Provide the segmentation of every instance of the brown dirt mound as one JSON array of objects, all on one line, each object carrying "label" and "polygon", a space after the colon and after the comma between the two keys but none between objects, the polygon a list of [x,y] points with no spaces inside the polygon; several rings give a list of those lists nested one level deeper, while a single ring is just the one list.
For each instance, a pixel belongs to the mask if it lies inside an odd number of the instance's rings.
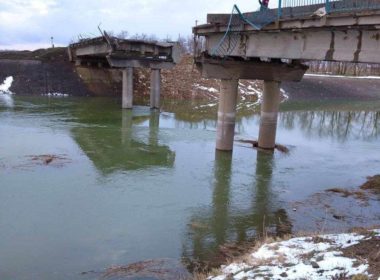
[{"label": "brown dirt mound", "polygon": [[373,192],[378,193],[380,194],[380,175],[375,175],[377,176],[369,177],[368,176],[368,181],[361,186],[360,188],[363,190],[369,190]]},{"label": "brown dirt mound", "polygon": [[372,279],[378,279],[380,276],[380,237],[374,236],[368,240],[363,241],[356,245],[347,248],[347,249],[343,250],[344,256],[351,258],[361,259],[367,261],[369,266],[369,272],[372,276],[371,280]]}]

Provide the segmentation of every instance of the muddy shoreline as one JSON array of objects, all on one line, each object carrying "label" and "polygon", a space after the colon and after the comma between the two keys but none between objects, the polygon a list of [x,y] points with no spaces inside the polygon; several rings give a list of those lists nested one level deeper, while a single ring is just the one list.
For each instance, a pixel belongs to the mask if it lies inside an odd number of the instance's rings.
[{"label": "muddy shoreline", "polygon": [[[368,218],[364,212],[360,217],[348,217],[349,213],[346,211],[344,215],[338,215],[336,211],[343,213],[344,209],[339,209],[339,206],[326,204],[327,197],[334,196],[339,199],[352,199],[358,204],[350,207],[366,207],[370,201],[374,202],[378,204],[380,201],[380,175],[376,175],[368,177],[366,182],[356,188],[334,188],[328,189],[323,193],[318,193],[309,200],[305,201],[306,206],[315,203],[313,206],[319,205],[326,210],[326,219],[335,220],[337,223],[346,224],[345,228],[339,231],[330,226],[325,226],[311,233],[300,231],[292,231],[291,223],[282,223],[284,227],[289,230],[285,234],[277,229],[275,231],[268,229],[262,236],[248,242],[241,244],[227,244],[220,246],[219,259],[216,258],[214,264],[210,263],[194,263],[188,266],[196,274],[202,275],[199,279],[205,279],[212,275],[220,275],[215,270],[221,274],[220,267],[225,268],[234,263],[240,263],[245,261],[250,256],[246,255],[257,251],[259,247],[270,243],[274,240],[288,240],[297,236],[312,237],[321,234],[332,233],[341,234],[345,232],[363,234],[370,237],[365,239],[356,245],[343,250],[343,255],[351,258],[363,260],[369,265],[367,271],[370,276],[362,279],[378,279],[380,276],[380,236],[374,236],[369,233],[372,229],[380,228],[380,220],[373,219],[373,224],[366,228],[360,226],[358,219],[364,219]],[[233,278],[232,275],[238,275],[237,271],[243,271],[238,269],[235,273],[226,273],[229,269],[224,269],[223,275],[214,279],[240,279],[239,277]],[[305,209],[302,209],[302,201],[293,205],[293,211],[304,213]],[[353,279],[343,270],[341,275],[337,274],[338,279]],[[306,257],[306,261],[311,262],[311,257]],[[216,266],[217,261],[224,262]],[[283,278],[286,279],[287,275],[283,274]],[[352,218],[352,221],[347,221]]]}]

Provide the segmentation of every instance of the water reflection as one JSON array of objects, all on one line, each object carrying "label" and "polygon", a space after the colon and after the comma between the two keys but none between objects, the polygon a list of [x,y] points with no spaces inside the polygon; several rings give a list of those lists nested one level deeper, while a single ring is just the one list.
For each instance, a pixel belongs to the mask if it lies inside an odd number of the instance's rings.
[{"label": "water reflection", "polygon": [[[116,171],[144,169],[154,166],[173,167],[175,158],[175,154],[168,146],[160,145],[158,140],[159,124],[159,113],[151,112],[150,115],[137,116],[131,111],[123,109],[122,114],[121,127],[117,126],[90,126],[76,127],[72,129],[72,133],[76,141],[96,167],[99,170],[104,174],[109,174]],[[135,126],[149,120],[149,128],[142,126]]]},{"label": "water reflection", "polygon": [[[346,101],[342,103],[327,102],[323,100],[319,102],[287,102],[282,105],[279,117],[279,128],[284,128],[287,130],[301,130],[307,137],[333,138],[341,141],[345,141],[350,138],[357,138],[367,140],[379,137],[380,131],[380,112],[376,111],[380,107],[380,102],[362,103]],[[173,112],[177,123],[176,127],[180,128],[183,127],[193,129],[215,129],[216,125],[216,107],[208,107],[207,104],[199,105],[192,105],[179,102],[167,102],[164,105],[164,109],[170,112]],[[251,133],[247,124],[251,125],[255,123],[258,125],[260,120],[259,111],[259,106],[248,109],[246,108],[239,109],[236,124],[236,133],[241,135]],[[368,108],[368,111],[362,111],[362,108]],[[314,110],[318,107],[318,111]]]},{"label": "water reflection", "polygon": [[10,108],[14,107],[14,102],[13,97],[9,94],[4,94],[0,92],[0,108],[2,104],[3,106],[7,107],[11,107]]},{"label": "water reflection", "polygon": [[276,196],[272,191],[272,177],[274,166],[274,153],[268,152],[258,151],[255,176],[252,176],[253,180],[253,185],[250,192],[245,193],[241,199],[237,201],[232,199],[233,193],[240,190],[234,190],[235,180],[239,180],[238,176],[233,177],[233,161],[231,153],[216,152],[215,158],[214,173],[214,188],[212,200],[212,205],[207,209],[199,209],[193,216],[189,224],[189,238],[188,242],[184,247],[183,257],[187,258],[191,258],[198,261],[218,261],[218,250],[220,246],[226,243],[242,243],[256,237],[261,236],[269,231],[280,235],[291,233],[291,225],[289,221],[285,210],[276,208],[278,203],[276,200]]},{"label": "water reflection", "polygon": [[280,114],[280,125],[288,130],[292,130],[296,128],[296,126],[309,136],[324,138],[329,137],[344,141],[350,137],[353,138],[368,139],[377,138],[380,132],[379,128],[380,124],[380,112],[356,111],[345,111],[341,112],[329,111],[307,111],[303,112],[284,112]]}]

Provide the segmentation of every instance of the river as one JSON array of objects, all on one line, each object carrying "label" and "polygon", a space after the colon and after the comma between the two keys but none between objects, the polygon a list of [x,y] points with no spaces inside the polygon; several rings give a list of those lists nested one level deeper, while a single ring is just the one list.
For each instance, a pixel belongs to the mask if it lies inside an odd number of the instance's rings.
[{"label": "river", "polygon": [[[82,272],[100,272],[113,265],[122,265],[150,259],[194,259],[212,262],[219,246],[229,242],[244,241],[268,231],[275,231],[282,222],[290,225],[291,231],[326,231],[343,230],[353,226],[367,226],[380,222],[378,199],[373,199],[363,205],[352,199],[332,199],[335,210],[351,214],[342,221],[333,218],[326,205],[313,199],[317,193],[324,203],[332,196],[323,197],[325,190],[336,186],[354,188],[365,182],[366,177],[380,173],[380,101],[288,101],[282,104],[278,128],[278,142],[290,148],[289,154],[260,152],[245,144],[236,141],[233,154],[215,152],[216,107],[182,101],[165,101],[161,113],[151,112],[147,106],[136,106],[133,111],[121,110],[119,102],[110,98],[61,98],[13,96],[11,101],[0,98],[0,279],[84,279]],[[238,139],[254,139],[258,136],[259,107],[241,107],[236,128]],[[53,156],[51,162],[43,161],[47,155]]]}]

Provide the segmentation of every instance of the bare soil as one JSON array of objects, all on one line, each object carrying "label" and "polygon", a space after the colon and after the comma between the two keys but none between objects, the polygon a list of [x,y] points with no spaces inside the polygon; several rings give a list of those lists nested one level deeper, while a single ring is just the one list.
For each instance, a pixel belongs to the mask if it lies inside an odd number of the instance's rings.
[{"label": "bare soil", "polygon": [[356,245],[347,248],[343,250],[344,256],[361,260],[368,263],[369,267],[369,272],[372,276],[371,279],[378,279],[380,276],[380,237],[370,236],[368,240],[363,241]]},{"label": "bare soil", "polygon": [[369,177],[368,176],[368,181],[360,187],[363,190],[368,190],[374,193],[379,194],[380,194],[380,175],[375,175],[377,176]]}]

